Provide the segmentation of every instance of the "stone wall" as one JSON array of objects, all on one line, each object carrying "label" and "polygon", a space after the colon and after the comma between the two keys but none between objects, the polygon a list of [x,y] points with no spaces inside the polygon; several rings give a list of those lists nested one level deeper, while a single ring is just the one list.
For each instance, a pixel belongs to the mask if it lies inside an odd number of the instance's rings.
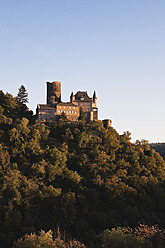
[{"label": "stone wall", "polygon": [[61,82],[55,81],[51,82],[53,83],[47,82],[47,104],[54,104],[55,102],[57,103],[61,102]]},{"label": "stone wall", "polygon": [[42,109],[38,111],[38,121],[41,122],[45,121],[48,122],[52,120],[52,121],[55,120],[56,116],[56,111],[54,110],[42,110]]},{"label": "stone wall", "polygon": [[57,105],[57,115],[62,115],[60,114],[64,113],[69,121],[78,121],[79,113],[79,107],[77,106],[68,106],[63,104],[61,107],[61,105]]}]

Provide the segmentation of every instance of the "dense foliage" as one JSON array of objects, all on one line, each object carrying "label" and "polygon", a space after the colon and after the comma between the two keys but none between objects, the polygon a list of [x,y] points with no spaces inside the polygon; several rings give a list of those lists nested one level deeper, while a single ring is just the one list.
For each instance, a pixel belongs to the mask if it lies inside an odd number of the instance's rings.
[{"label": "dense foliage", "polygon": [[0,238],[2,247],[11,247],[13,241],[26,234],[37,232],[42,229],[46,231],[53,230],[59,225],[61,230],[66,232],[69,237],[79,239],[89,247],[96,247],[97,240],[96,235],[107,228],[119,226],[128,226],[135,227],[140,222],[150,225],[159,224],[161,228],[165,228],[165,214],[164,210],[165,198],[165,162],[159,154],[152,150],[146,141],[138,141],[134,144],[130,142],[130,135],[129,131],[120,136],[112,127],[105,129],[101,121],[86,124],[80,119],[77,125],[69,124],[64,116],[55,123],[39,123],[33,124],[32,114],[22,102],[8,94],[1,92],[0,97],[0,216]]},{"label": "dense foliage", "polygon": [[123,228],[119,227],[110,229],[112,230],[107,229],[103,232],[100,235],[100,243],[101,247],[108,248],[164,248],[165,246],[165,233],[164,231],[159,229],[156,225],[151,227],[144,225],[140,224],[137,228],[134,229],[130,228]]},{"label": "dense foliage", "polygon": [[59,231],[55,237],[53,237],[53,233],[50,229],[48,232],[46,232],[42,230],[39,232],[39,236],[34,233],[29,235],[27,234],[23,237],[17,240],[19,241],[14,242],[14,248],[85,248],[85,245],[80,243],[79,241],[73,240],[67,240],[64,235],[64,237],[62,237]]},{"label": "dense foliage", "polygon": [[[140,224],[137,228],[131,229],[133,228],[124,228],[118,227],[110,229],[107,229],[98,235],[98,242],[95,248],[153,248],[165,248],[165,231],[160,230],[156,225],[151,227],[144,225]],[[85,245],[78,241],[74,240],[68,240],[65,235],[61,235],[58,228],[57,233],[50,230],[46,233],[45,231],[41,230],[37,236],[35,233],[29,235],[27,234],[23,237],[19,238],[18,241],[14,241],[14,248],[72,248],[87,248]]]}]

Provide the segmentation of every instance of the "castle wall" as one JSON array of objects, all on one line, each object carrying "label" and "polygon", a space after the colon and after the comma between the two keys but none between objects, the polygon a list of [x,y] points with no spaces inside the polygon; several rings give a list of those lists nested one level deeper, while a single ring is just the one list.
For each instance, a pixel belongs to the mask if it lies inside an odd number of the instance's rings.
[{"label": "castle wall", "polygon": [[111,127],[112,121],[109,119],[105,119],[102,121],[105,128],[107,128]]},{"label": "castle wall", "polygon": [[60,104],[52,105],[38,105],[37,110],[38,121],[41,122],[45,121],[48,122],[52,120],[52,121],[56,121],[57,118],[63,113],[64,113],[69,121],[74,121],[72,122],[78,121],[79,115],[79,107],[73,104],[63,103],[58,103]]},{"label": "castle wall", "polygon": [[84,111],[86,121],[93,121],[98,120],[98,116],[97,99],[95,91],[94,94],[92,98],[88,97],[87,91],[78,91],[74,96],[73,91],[70,97],[70,102],[61,102],[61,82],[55,81],[51,82],[47,82],[47,103],[46,105],[42,104],[38,104],[37,109],[38,122],[39,121],[44,121],[48,122],[52,120],[52,121],[56,121],[57,118],[63,113],[65,114],[68,120],[74,122],[78,121],[79,116],[80,112],[80,108],[82,108],[83,113]]},{"label": "castle wall", "polygon": [[45,121],[48,122],[52,120],[52,121],[55,120],[56,116],[56,111],[54,110],[55,111],[51,110],[42,110],[41,108],[41,111],[38,111],[38,121],[40,122],[41,120],[41,122]]},{"label": "castle wall", "polygon": [[64,105],[66,104],[64,103],[57,105],[57,114],[60,115],[63,113],[64,113],[69,121],[78,121],[79,115],[79,107],[75,105],[66,105],[68,104]]},{"label": "castle wall", "polygon": [[98,120],[98,110],[99,109],[95,108],[93,110],[93,121]]},{"label": "castle wall", "polygon": [[[91,111],[92,106],[92,102],[88,101],[87,102],[83,101],[79,101],[78,103],[77,101],[77,106],[78,104],[79,108],[82,108],[82,110],[84,113],[87,112]],[[76,102],[75,100],[74,105]]]}]

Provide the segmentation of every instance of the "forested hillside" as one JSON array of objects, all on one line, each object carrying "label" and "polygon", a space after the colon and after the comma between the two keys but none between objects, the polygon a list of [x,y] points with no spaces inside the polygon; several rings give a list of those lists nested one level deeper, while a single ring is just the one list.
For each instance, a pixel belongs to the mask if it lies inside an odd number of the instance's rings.
[{"label": "forested hillside", "polygon": [[158,152],[159,152],[159,153],[164,159],[165,161],[165,143],[151,143],[150,145],[151,149],[153,149]]},{"label": "forested hillside", "polygon": [[23,102],[9,94],[0,93],[0,229],[1,246],[7,248],[12,246],[13,241],[28,233],[36,233],[42,229],[46,231],[56,229],[58,225],[61,231],[65,231],[68,236],[82,241],[89,247],[96,247],[96,235],[107,228],[122,226],[136,227],[139,222],[149,225],[159,224],[161,228],[165,228],[165,213],[164,209],[165,199],[165,161],[155,150],[151,150],[149,144],[145,141],[138,141],[134,144],[130,142],[130,135],[129,131],[120,136],[113,127],[105,129],[101,121],[93,122],[87,125],[82,118],[77,125],[69,124],[63,115],[57,123],[35,123],[32,114]]}]

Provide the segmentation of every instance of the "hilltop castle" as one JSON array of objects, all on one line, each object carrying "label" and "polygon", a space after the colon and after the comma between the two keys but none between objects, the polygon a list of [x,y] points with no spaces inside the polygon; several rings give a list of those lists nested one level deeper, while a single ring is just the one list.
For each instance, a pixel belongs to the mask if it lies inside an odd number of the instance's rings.
[{"label": "hilltop castle", "polygon": [[98,120],[98,114],[97,101],[96,92],[94,91],[93,97],[90,98],[87,93],[87,91],[78,91],[75,95],[72,91],[70,98],[70,102],[62,102],[61,97],[61,82],[55,81],[51,83],[47,81],[47,104],[38,104],[36,109],[37,117],[38,121],[40,122],[44,121],[48,122],[52,120],[52,121],[56,121],[63,112],[66,116],[69,121],[73,122],[77,122],[80,115],[80,108],[83,111],[86,122]]}]

